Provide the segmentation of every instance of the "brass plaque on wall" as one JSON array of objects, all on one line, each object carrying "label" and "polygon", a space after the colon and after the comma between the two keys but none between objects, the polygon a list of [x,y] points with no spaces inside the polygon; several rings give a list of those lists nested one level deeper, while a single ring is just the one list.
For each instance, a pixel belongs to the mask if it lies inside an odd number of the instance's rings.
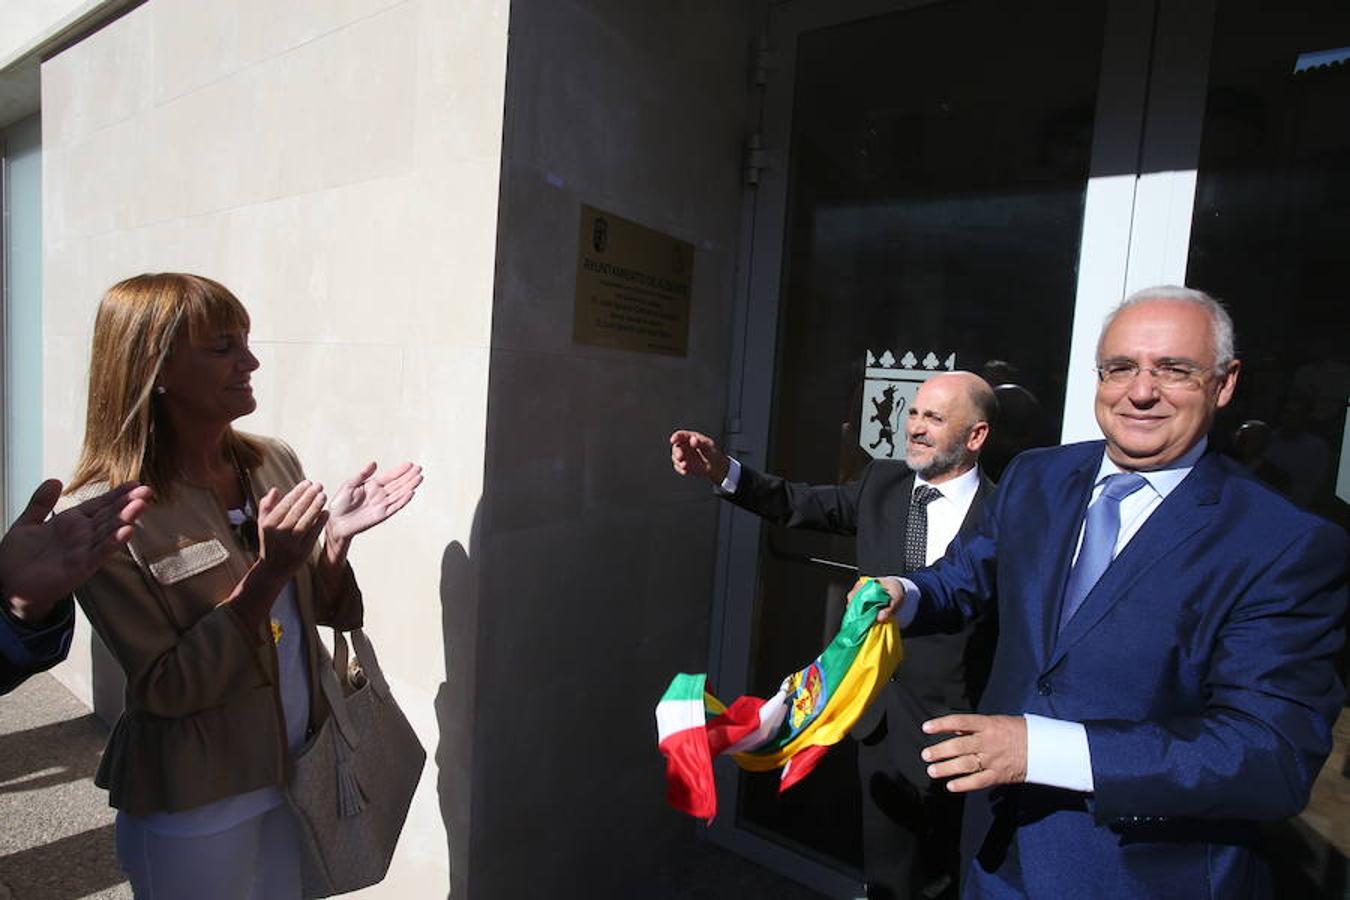
[{"label": "brass plaque on wall", "polygon": [[634,351],[680,356],[687,355],[690,300],[694,251],[692,244],[583,204],[581,213],[574,320],[574,342]]}]

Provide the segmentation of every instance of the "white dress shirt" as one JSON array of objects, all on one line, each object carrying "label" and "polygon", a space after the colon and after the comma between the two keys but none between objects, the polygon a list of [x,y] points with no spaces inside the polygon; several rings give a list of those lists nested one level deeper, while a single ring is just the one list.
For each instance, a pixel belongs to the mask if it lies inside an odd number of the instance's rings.
[{"label": "white dress shirt", "polygon": [[[1027,736],[1026,782],[1090,793],[1094,790],[1089,746],[1084,725],[1026,713]],[[1207,440],[1203,439],[1168,468],[1139,472],[1148,484],[1122,500],[1120,506],[1120,529],[1112,556],[1117,556],[1169,494],[1185,479],[1207,447]],[[916,615],[919,595],[917,587],[908,579],[900,578],[906,594],[897,619],[903,630]],[[1098,499],[1107,476],[1123,472],[1104,452],[1088,506]],[[1081,545],[1084,525],[1080,526],[1074,560]]]},{"label": "white dress shirt", "polygon": [[972,468],[960,475],[937,484],[926,481],[916,473],[914,490],[923,485],[928,485],[938,490],[942,495],[927,505],[927,527],[925,563],[931,565],[942,557],[960,529],[979,487],[979,472],[977,468]]}]

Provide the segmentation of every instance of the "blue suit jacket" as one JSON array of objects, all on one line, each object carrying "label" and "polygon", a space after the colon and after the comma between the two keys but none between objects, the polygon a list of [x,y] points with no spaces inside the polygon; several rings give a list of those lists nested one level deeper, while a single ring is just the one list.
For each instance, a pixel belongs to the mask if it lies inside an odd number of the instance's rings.
[{"label": "blue suit jacket", "polygon": [[1121,551],[1066,628],[1056,635],[1060,605],[1080,526],[1103,453],[1101,441],[1025,453],[1010,466],[978,529],[956,540],[944,560],[911,576],[923,596],[909,632],[949,631],[997,597],[1001,632],[981,712],[1013,714],[1031,713],[1085,723],[1095,789],[1092,796],[1029,784],[980,792],[968,799],[963,841],[966,895],[1056,897],[1262,897],[1270,891],[1266,868],[1252,851],[1256,823],[1299,813],[1331,745],[1331,726],[1345,697],[1335,669],[1346,602],[1347,540],[1342,530],[1299,510],[1218,454],[1206,454]]},{"label": "blue suit jacket", "polygon": [[0,606],[0,695],[6,694],[33,674],[51,668],[64,659],[68,652],[74,629],[74,603],[68,597],[60,603],[48,622],[38,627],[30,626],[11,618],[7,609]]}]

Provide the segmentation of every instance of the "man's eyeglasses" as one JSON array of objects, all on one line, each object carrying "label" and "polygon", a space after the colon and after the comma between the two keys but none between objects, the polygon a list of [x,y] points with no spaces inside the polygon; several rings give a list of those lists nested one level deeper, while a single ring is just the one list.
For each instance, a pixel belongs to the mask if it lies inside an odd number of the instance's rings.
[{"label": "man's eyeglasses", "polygon": [[1147,372],[1156,384],[1164,388],[1194,387],[1200,385],[1210,370],[1200,367],[1176,363],[1142,367],[1133,361],[1125,360],[1104,362],[1095,367],[1101,383],[1119,387],[1132,383],[1141,372]]}]

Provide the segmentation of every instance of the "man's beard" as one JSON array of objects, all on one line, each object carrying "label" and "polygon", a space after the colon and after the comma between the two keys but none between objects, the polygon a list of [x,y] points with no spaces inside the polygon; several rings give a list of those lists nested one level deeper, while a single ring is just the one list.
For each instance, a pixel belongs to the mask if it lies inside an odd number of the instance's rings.
[{"label": "man's beard", "polygon": [[921,446],[932,446],[934,452],[927,464],[921,466],[914,457],[911,450],[907,447],[905,461],[916,474],[928,481],[948,473],[958,467],[964,460],[964,437],[961,442],[956,442],[945,448],[941,448],[931,445]]}]

